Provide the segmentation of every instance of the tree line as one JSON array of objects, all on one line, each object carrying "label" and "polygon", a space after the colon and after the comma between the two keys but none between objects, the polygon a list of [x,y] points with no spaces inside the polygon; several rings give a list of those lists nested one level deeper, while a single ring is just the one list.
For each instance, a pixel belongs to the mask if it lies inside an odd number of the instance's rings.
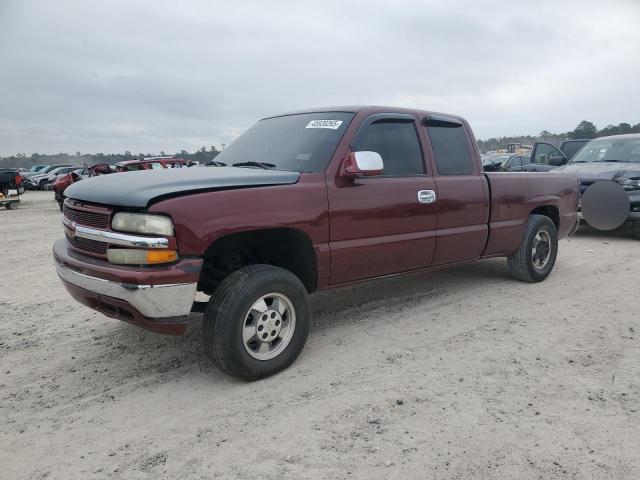
[{"label": "tree line", "polygon": [[48,154],[44,154],[34,153],[29,156],[23,153],[18,154],[6,157],[0,157],[0,168],[15,167],[19,167],[30,168],[31,166],[43,164],[63,164],[80,165],[84,164],[91,165],[102,163],[112,165],[122,161],[141,159],[154,156],[173,156],[182,158],[186,160],[195,161],[203,164],[215,158],[220,152],[216,147],[212,146],[208,150],[205,146],[194,152],[189,152],[182,150],[173,154],[168,154],[162,151],[158,154],[146,153],[133,154],[129,151],[119,154],[107,154],[103,153],[89,154],[84,154],[78,151],[73,154],[66,153]]},{"label": "tree line", "polygon": [[[640,123],[633,125],[626,123],[621,123],[617,125],[609,125],[599,130],[595,124],[584,119],[571,131],[563,133],[552,133],[546,130],[541,131],[537,136],[529,135],[491,138],[477,141],[480,151],[485,152],[505,147],[510,143],[532,144],[537,141],[541,141],[558,145],[563,141],[569,139],[589,139],[603,136],[633,133],[640,133]],[[139,153],[135,155],[128,150],[121,154],[108,154],[102,153],[90,154],[74,153],[42,154],[34,153],[28,156],[22,152],[8,157],[0,157],[0,168],[13,167],[21,167],[28,168],[34,165],[43,164],[89,164],[106,163],[111,165],[123,161],[144,158],[157,155],[149,153]],[[175,153],[175,156],[187,160],[196,161],[202,164],[212,160],[220,151],[213,146],[208,149],[204,147],[192,153],[182,150]],[[158,156],[167,156],[165,152],[161,151]]]},{"label": "tree line", "polygon": [[563,141],[570,139],[590,139],[604,136],[634,133],[640,133],[640,123],[633,125],[626,123],[621,123],[617,125],[609,125],[599,130],[594,123],[583,119],[574,130],[563,133],[552,133],[546,130],[541,131],[537,136],[518,136],[491,138],[485,140],[479,139],[477,142],[481,152],[486,152],[506,147],[510,143],[518,143],[530,145],[538,141],[551,143],[557,146]]}]

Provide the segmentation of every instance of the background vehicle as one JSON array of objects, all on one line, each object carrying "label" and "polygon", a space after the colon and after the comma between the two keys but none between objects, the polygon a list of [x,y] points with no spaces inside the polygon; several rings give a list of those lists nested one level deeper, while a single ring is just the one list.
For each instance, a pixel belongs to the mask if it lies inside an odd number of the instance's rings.
[{"label": "background vehicle", "polygon": [[590,141],[590,139],[573,139],[564,141],[559,145],[559,149],[563,154],[567,160],[570,160],[584,145]]},{"label": "background vehicle", "polygon": [[4,205],[6,209],[16,209],[20,202],[20,194],[24,193],[23,179],[18,170],[12,169],[0,169],[0,205]]},{"label": "background vehicle", "polygon": [[63,211],[64,192],[69,185],[78,181],[95,176],[114,173],[114,171],[108,164],[97,164],[90,167],[85,165],[82,169],[78,169],[63,175],[58,175],[52,185],[52,189],[54,192],[54,199],[59,205],[60,211]]},{"label": "background vehicle", "polygon": [[517,154],[515,155],[511,155],[508,159],[502,166],[501,171],[536,171],[534,170],[529,170],[530,161],[531,159],[529,154]]},{"label": "background vehicle", "polygon": [[504,164],[513,156],[510,154],[486,154],[481,156],[482,160],[483,171],[490,172],[503,171]]},{"label": "background vehicle", "polygon": [[370,279],[489,257],[506,257],[513,277],[528,282],[542,282],[550,273],[556,260],[558,239],[568,236],[577,226],[578,185],[574,175],[483,173],[479,152],[469,124],[460,117],[415,110],[372,107],[345,107],[270,117],[258,122],[215,158],[227,167],[151,171],[95,178],[76,183],[67,188],[63,221],[66,237],[54,243],[58,274],[74,299],[105,314],[161,333],[182,334],[186,327],[185,317],[193,309],[196,290],[212,295],[204,312],[203,333],[205,348],[213,363],[229,374],[252,380],[271,375],[289,366],[301,352],[310,328],[308,293]]},{"label": "background vehicle", "polygon": [[566,164],[569,160],[588,140],[566,140],[557,147],[549,143],[541,142],[537,142],[528,150],[521,148],[520,144],[509,144],[507,150],[512,150],[519,153],[511,155],[504,161],[499,164],[485,165],[484,171],[523,172],[547,172]]},{"label": "background vehicle", "polygon": [[39,172],[43,172],[41,171],[50,165],[42,164],[44,165],[35,165],[29,168],[29,170],[25,172],[20,172],[23,177],[24,178],[28,178],[29,176],[37,174]]},{"label": "background vehicle", "polygon": [[180,168],[189,166],[189,162],[181,158],[171,157],[150,157],[140,160],[132,160],[120,162],[115,164],[116,170],[119,172],[123,172],[145,170],[150,170],[166,168]]},{"label": "background vehicle", "polygon": [[562,165],[566,164],[568,160],[566,158],[558,148],[551,144],[542,142],[536,142],[534,145],[530,156],[522,162],[521,171],[536,172],[546,172],[557,168]]},{"label": "background vehicle", "polygon": [[55,178],[56,172],[63,173],[60,169],[68,167],[72,168],[66,172],[74,170],[82,167],[66,164],[64,165],[50,165],[44,168],[38,172],[34,174],[27,177],[25,184],[26,187],[30,189],[42,189],[47,182]]},{"label": "background vehicle", "polygon": [[508,153],[526,155],[530,154],[532,149],[532,146],[528,145],[524,145],[520,143],[509,143],[507,146],[506,150]]},{"label": "background vehicle", "polygon": [[[640,239],[640,134],[627,134],[596,138],[585,144],[575,155],[568,164],[554,171],[555,172],[575,174],[579,179],[581,192],[584,196],[588,189],[597,182],[606,181],[614,182],[619,188],[618,198],[627,199],[627,202],[620,202],[623,212],[611,211],[609,215],[620,217],[620,224],[627,222],[631,224],[633,236]],[[579,215],[582,219],[584,213],[585,220],[591,225],[598,229],[597,222],[591,220],[587,212],[580,211]],[[605,204],[613,205],[613,199],[603,198],[601,202]]]}]

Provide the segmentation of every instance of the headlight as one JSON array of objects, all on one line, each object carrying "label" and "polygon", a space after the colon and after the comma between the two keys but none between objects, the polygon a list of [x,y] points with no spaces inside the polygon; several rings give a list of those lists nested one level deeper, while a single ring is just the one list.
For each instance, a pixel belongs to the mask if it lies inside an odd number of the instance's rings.
[{"label": "headlight", "polygon": [[624,189],[628,191],[631,190],[639,190],[640,188],[640,178],[619,178],[615,180],[619,183]]},{"label": "headlight", "polygon": [[128,213],[121,212],[114,215],[111,225],[114,230],[133,233],[150,234],[157,234],[171,236],[173,235],[173,225],[171,219],[165,216]]},{"label": "headlight", "polygon": [[108,261],[113,264],[128,265],[145,265],[165,263],[171,262],[177,260],[178,256],[176,250],[150,250],[115,248],[110,248],[107,252]]}]

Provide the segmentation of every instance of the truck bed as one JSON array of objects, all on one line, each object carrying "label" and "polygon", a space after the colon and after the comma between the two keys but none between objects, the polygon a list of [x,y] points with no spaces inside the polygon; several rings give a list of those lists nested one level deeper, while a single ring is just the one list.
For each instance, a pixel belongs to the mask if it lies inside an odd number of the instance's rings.
[{"label": "truck bed", "polygon": [[490,191],[489,238],[483,257],[508,255],[517,249],[529,214],[536,209],[545,209],[557,225],[559,239],[568,236],[577,223],[577,207],[579,199],[577,178],[573,175],[545,172],[484,172]]}]

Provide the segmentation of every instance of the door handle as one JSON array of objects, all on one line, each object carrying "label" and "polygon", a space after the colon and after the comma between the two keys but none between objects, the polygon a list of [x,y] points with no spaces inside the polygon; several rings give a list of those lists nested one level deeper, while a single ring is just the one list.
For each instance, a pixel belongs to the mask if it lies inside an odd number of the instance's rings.
[{"label": "door handle", "polygon": [[436,200],[436,195],[435,191],[431,190],[420,190],[417,194],[418,198],[418,202],[424,204],[431,204],[435,202]]}]

